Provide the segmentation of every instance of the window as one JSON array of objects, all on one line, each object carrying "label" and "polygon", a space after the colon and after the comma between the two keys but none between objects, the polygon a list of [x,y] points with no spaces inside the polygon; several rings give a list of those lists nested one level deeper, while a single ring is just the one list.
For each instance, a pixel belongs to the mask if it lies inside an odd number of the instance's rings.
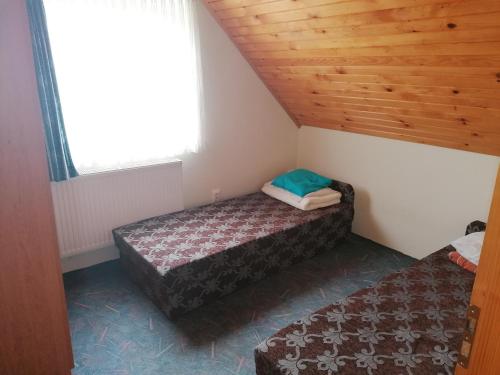
[{"label": "window", "polygon": [[86,173],[154,163],[185,152],[196,151],[199,143],[200,123],[200,89],[197,58],[197,49],[194,14],[194,0],[44,0],[49,33],[68,141],[75,165],[80,173]]}]

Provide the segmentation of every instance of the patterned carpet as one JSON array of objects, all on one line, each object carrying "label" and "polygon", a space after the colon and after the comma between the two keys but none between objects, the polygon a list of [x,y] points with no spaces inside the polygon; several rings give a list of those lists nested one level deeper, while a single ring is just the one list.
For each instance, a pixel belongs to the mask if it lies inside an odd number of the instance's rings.
[{"label": "patterned carpet", "polygon": [[286,271],[232,294],[217,302],[200,308],[173,322],[164,317],[161,313],[123,273],[117,260],[64,275],[68,306],[75,363],[73,374],[98,375],[152,374],[193,375],[255,374],[253,350],[263,339],[297,319],[359,289],[367,286],[389,273],[412,264],[414,259],[353,234],[338,248],[292,267]]}]

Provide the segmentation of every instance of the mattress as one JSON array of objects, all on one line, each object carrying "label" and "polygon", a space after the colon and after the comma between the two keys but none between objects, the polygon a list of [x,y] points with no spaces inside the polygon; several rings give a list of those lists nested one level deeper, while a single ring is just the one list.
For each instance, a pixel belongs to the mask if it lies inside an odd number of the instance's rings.
[{"label": "mattress", "polygon": [[318,252],[332,248],[350,232],[353,216],[353,191],[350,185],[340,183],[339,187],[345,197],[341,203],[325,208],[306,212],[295,208],[259,192],[205,206],[153,218],[118,228],[112,232],[119,250],[122,263],[127,272],[166,315],[172,318],[269,275],[303,259],[314,256]]},{"label": "mattress", "polygon": [[257,375],[283,375],[378,374],[382,375],[401,374],[453,374],[465,324],[465,316],[474,280],[474,275],[449,261],[447,255],[453,248],[447,247],[427,257],[408,268],[386,277],[372,287],[361,290],[296,322],[281,330],[258,346],[255,351]]}]

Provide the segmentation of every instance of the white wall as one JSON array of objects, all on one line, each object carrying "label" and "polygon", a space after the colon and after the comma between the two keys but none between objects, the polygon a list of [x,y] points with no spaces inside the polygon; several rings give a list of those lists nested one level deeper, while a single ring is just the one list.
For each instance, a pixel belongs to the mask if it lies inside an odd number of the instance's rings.
[{"label": "white wall", "polygon": [[179,157],[184,162],[184,195],[186,208],[211,201],[211,189],[221,187],[221,199],[240,195],[258,190],[264,181],[269,180],[275,175],[295,166],[297,137],[298,129],[267,89],[202,3],[199,1],[198,11],[199,15],[200,45],[204,84],[205,109],[203,147],[198,153]]},{"label": "white wall", "polygon": [[471,220],[480,219],[486,221],[497,170],[500,158],[496,157],[437,147],[356,134],[309,127],[305,126],[299,130],[298,165],[353,184],[356,192],[355,204],[356,208],[353,232],[417,258],[422,257],[442,247],[463,234],[466,226]]}]

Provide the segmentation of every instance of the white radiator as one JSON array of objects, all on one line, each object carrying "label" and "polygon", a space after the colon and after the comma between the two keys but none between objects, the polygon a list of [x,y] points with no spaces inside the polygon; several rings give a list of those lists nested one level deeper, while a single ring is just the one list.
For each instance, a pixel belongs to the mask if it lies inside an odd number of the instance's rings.
[{"label": "white radiator", "polygon": [[150,217],[181,210],[183,209],[182,179],[182,162],[178,160],[172,162],[142,167],[85,175],[61,182],[55,182],[51,183],[60,251],[63,258],[79,254],[108,246],[113,243],[111,230],[119,226]]}]

